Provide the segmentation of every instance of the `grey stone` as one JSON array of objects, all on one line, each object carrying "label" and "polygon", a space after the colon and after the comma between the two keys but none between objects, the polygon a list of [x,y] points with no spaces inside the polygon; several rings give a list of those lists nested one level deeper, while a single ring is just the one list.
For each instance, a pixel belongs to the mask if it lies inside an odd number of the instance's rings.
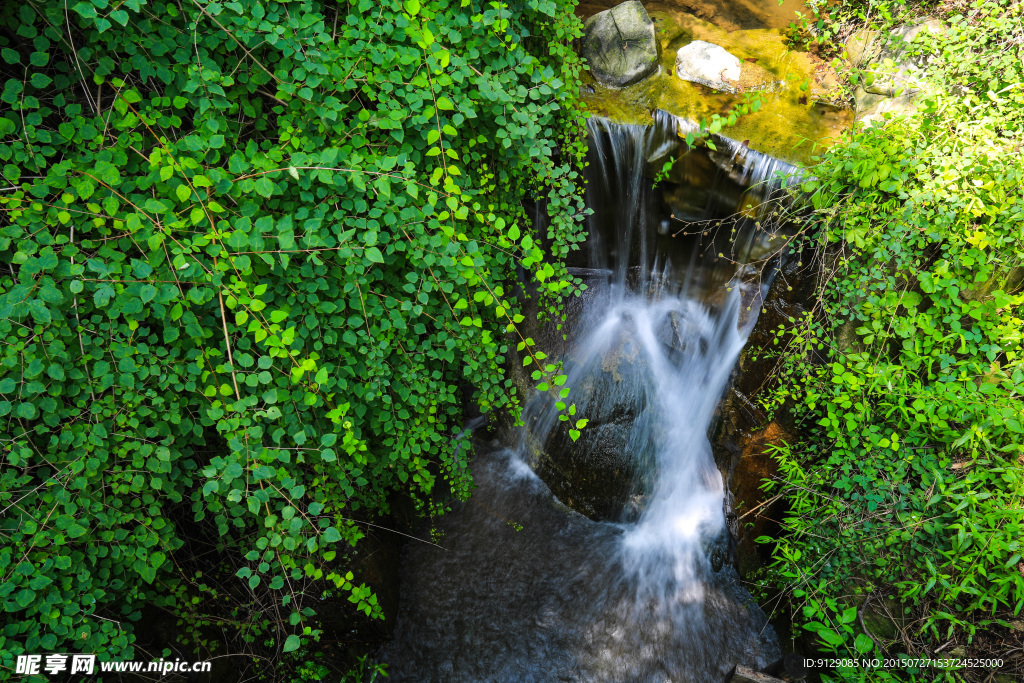
[{"label": "grey stone", "polygon": [[[909,115],[916,110],[916,99],[920,91],[912,90],[902,92],[892,97],[888,97],[871,93],[865,93],[866,97],[860,98],[864,103],[875,102],[862,109],[858,106],[857,120],[864,125],[869,125],[872,121],[884,119],[886,114],[901,116]],[[858,92],[864,92],[860,88]],[[868,98],[878,98],[873,100]]]},{"label": "grey stone", "polygon": [[885,114],[905,115],[914,112],[918,96],[935,92],[935,87],[925,80],[922,65],[906,54],[908,44],[923,32],[942,33],[947,29],[940,21],[932,19],[910,26],[905,26],[884,34],[876,31],[862,30],[851,36],[846,45],[847,55],[852,65],[863,70],[867,82],[862,86],[858,86],[854,96],[858,122],[866,125],[875,120],[882,119]]},{"label": "grey stone", "polygon": [[919,34],[925,31],[930,33],[943,34],[948,30],[940,20],[930,19],[914,25],[901,27],[887,33],[864,29],[856,32],[847,40],[846,47],[847,57],[853,66],[862,67],[869,63],[881,61],[888,58],[901,62],[908,43],[913,42]]},{"label": "grey stone", "polygon": [[630,0],[590,17],[584,24],[585,31],[583,54],[595,79],[604,86],[619,88],[632,84],[656,72],[658,68],[658,46],[656,41],[654,24],[639,0]]}]

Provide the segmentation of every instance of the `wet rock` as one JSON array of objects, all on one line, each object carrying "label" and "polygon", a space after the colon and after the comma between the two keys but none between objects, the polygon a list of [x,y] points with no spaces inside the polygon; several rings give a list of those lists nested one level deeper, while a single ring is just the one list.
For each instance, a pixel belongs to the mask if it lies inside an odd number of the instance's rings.
[{"label": "wet rock", "polygon": [[636,465],[628,455],[632,438],[634,421],[626,416],[621,416],[611,421],[589,426],[583,430],[578,441],[574,442],[567,435],[567,430],[559,430],[539,456],[534,470],[561,501],[571,508],[595,520],[620,520],[637,518],[643,503],[643,495],[635,490]]},{"label": "wet rock", "polygon": [[753,62],[744,62],[721,47],[705,41],[695,40],[678,49],[676,54],[675,73],[681,79],[701,84],[719,91],[731,93],[748,92],[771,89],[781,84],[770,72]]},{"label": "wet rock", "polygon": [[734,560],[732,551],[733,547],[732,539],[728,530],[724,530],[712,538],[708,539],[703,542],[703,546],[704,554],[708,557],[711,568],[713,572],[718,573],[726,566],[732,564]]},{"label": "wet rock", "polygon": [[[574,441],[571,436],[568,423],[556,423],[545,443],[530,443],[533,469],[563,503],[594,520],[630,521],[638,518],[648,486],[638,473],[653,470],[646,458],[653,457],[654,445],[648,441],[652,432],[644,424],[653,418],[644,395],[621,390],[622,383],[638,383],[638,377],[646,372],[643,359],[628,339],[622,339],[620,344],[603,358],[598,372],[573,389],[573,396],[580,415],[586,415],[590,422]],[[545,429],[529,423],[531,433],[544,433]]]},{"label": "wet rock", "polygon": [[619,88],[632,84],[656,72],[658,68],[658,49],[653,22],[640,2],[636,0],[629,0],[589,18],[584,24],[585,34],[582,54],[590,66],[591,72],[597,81],[605,86]]},{"label": "wet rock", "polygon": [[[637,463],[629,457],[632,447],[634,419],[643,406],[629,400],[619,401],[606,399],[613,394],[615,383],[636,359],[630,356],[610,358],[599,375],[584,386],[573,387],[573,401],[578,407],[578,415],[591,419],[577,441],[572,441],[567,423],[559,423],[550,428],[539,423],[545,417],[530,372],[534,366],[523,366],[524,353],[512,355],[508,367],[524,410],[525,430],[507,412],[499,415],[503,443],[516,444],[523,438],[523,457],[564,505],[595,520],[616,520],[636,517],[643,504],[643,496],[636,483]],[[589,330],[583,319],[584,308],[600,308],[609,301],[608,281],[612,271],[589,268],[569,268],[570,274],[582,281],[586,288],[580,296],[567,297],[562,303],[566,319],[539,322],[535,296],[525,302],[526,323],[521,332],[536,341],[536,348],[551,358],[566,358],[578,338]]]}]

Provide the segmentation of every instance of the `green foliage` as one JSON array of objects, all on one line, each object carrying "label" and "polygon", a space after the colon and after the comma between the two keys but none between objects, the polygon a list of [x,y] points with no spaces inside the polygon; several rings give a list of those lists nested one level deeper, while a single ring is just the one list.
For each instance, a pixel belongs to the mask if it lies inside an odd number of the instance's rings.
[{"label": "green foliage", "polygon": [[[468,495],[467,439],[451,436],[461,420],[464,384],[484,410],[515,409],[515,393],[505,375],[506,340],[522,319],[514,293],[520,286],[553,298],[573,289],[560,260],[581,240],[578,164],[583,150],[576,100],[580,65],[570,46],[581,30],[568,1],[529,0],[514,6],[476,1],[341,2],[88,2],[7,3],[2,10],[0,162],[7,185],[0,194],[5,220],[0,232],[0,530],[0,596],[7,623],[0,638],[3,671],[20,651],[84,651],[131,659],[134,622],[147,602],[198,621],[214,600],[234,601],[240,633],[267,632],[273,653],[296,651],[318,634],[308,596],[339,590],[364,614],[380,616],[375,599],[344,565],[345,550],[363,535],[355,517],[387,511],[393,491],[413,496],[424,511],[434,509],[432,494]],[[217,552],[200,563],[185,545],[187,529],[204,531]],[[547,207],[549,229],[539,235],[525,218],[524,198]],[[561,385],[552,365],[536,375]]]},{"label": "green foliage", "polygon": [[[810,0],[804,3],[808,12],[795,11],[795,20],[789,24],[785,34],[791,46],[796,50],[817,52],[821,56],[831,57],[843,54],[843,42],[850,34],[863,28],[888,28],[907,21],[913,22],[914,18],[923,13],[927,14],[928,1],[921,3],[904,0],[848,0],[832,3],[822,0]],[[780,0],[779,5],[784,4],[784,0]],[[838,62],[832,62],[837,67]]]},{"label": "green foliage", "polygon": [[[970,20],[953,15],[948,35],[923,39],[917,50],[930,56],[929,76],[947,91],[924,102],[919,114],[858,131],[827,154],[803,189],[809,193],[809,228],[818,230],[825,271],[836,274],[823,286],[821,307],[779,334],[787,364],[779,399],[793,398],[807,438],[775,452],[791,509],[784,523],[790,532],[775,545],[776,573],[793,592],[799,624],[816,635],[821,647],[847,657],[884,649],[888,655],[921,656],[953,643],[969,656],[1003,656],[992,636],[1024,609],[1024,410],[1024,276],[1024,206],[1020,193],[1024,172],[1021,156],[1024,63],[1001,58],[1002,51],[1012,52],[1021,8],[988,2],[977,4]],[[900,638],[881,639],[847,619],[871,599],[893,602],[910,624]],[[960,680],[972,671],[907,668],[916,679]],[[838,671],[839,678],[882,680],[880,671]]]}]

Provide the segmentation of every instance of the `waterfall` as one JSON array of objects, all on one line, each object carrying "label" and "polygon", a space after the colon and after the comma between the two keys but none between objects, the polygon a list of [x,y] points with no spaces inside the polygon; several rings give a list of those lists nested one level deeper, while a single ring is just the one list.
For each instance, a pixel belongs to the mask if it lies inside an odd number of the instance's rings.
[{"label": "waterfall", "polygon": [[[780,189],[779,175],[798,171],[725,138],[716,138],[718,151],[689,150],[679,135],[687,123],[658,112],[653,126],[630,126],[590,118],[587,203],[593,210],[585,260],[576,264],[589,289],[568,320],[569,338],[563,360],[577,414],[591,420],[577,442],[570,439],[555,398],[540,394],[526,406],[519,444],[495,444],[477,457],[472,469],[479,488],[471,500],[440,520],[443,550],[417,543],[408,548],[402,608],[394,639],[381,657],[392,664],[392,680],[451,680],[720,681],[737,662],[760,669],[779,655],[774,635],[727,561],[730,539],[725,527],[723,483],[706,433],[768,285],[755,247],[776,233],[766,204]],[[612,502],[602,506],[575,492],[589,475]],[[656,188],[651,181],[671,158],[671,174]],[[564,501],[591,517],[566,509]]]},{"label": "waterfall", "polygon": [[[648,178],[666,158],[689,156],[680,136],[698,127],[659,110],[653,126],[620,125],[595,117],[588,121],[591,144],[588,162],[588,205],[596,209],[591,219],[590,266],[612,274],[606,282],[591,282],[589,286],[608,290],[576,320],[575,343],[567,355],[568,385],[574,388],[573,400],[595,429],[624,411],[631,411],[631,434],[623,445],[634,465],[634,495],[644,499],[626,511],[618,557],[624,571],[635,582],[636,596],[662,608],[699,601],[711,568],[706,548],[725,534],[722,479],[713,458],[707,432],[718,403],[755,316],[740,316],[740,308],[758,310],[767,281],[752,281],[745,267],[720,264],[712,285],[726,292],[709,292],[694,258],[702,251],[699,242],[671,249],[656,248],[661,218]],[[780,176],[799,173],[796,168],[717,135],[720,160],[706,188],[711,199],[697,220],[713,220],[756,193],[759,206],[780,188]],[[551,431],[559,428],[558,411],[551,400],[541,397],[529,408],[527,422],[538,443],[552,443]],[[753,234],[771,232],[748,219],[732,242],[754,242]],[[723,195],[722,184],[736,185],[732,204],[714,201]],[[607,379],[609,364],[621,358],[635,359],[631,364],[617,363],[614,382]]]}]

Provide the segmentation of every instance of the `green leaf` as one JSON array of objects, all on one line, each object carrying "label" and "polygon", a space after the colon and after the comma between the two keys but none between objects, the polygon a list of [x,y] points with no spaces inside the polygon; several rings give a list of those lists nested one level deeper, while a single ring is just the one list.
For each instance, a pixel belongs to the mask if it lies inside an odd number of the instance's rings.
[{"label": "green leaf", "polygon": [[35,404],[28,402],[21,402],[14,411],[15,417],[30,420],[35,418],[38,413]]},{"label": "green leaf", "polygon": [[186,202],[190,198],[192,193],[191,188],[184,184],[181,184],[175,189],[177,197],[180,202]]},{"label": "green leaf", "polygon": [[286,653],[291,652],[297,650],[300,646],[301,642],[299,636],[292,634],[287,637],[283,646],[282,651]]},{"label": "green leaf", "polygon": [[27,588],[24,588],[15,594],[15,601],[18,606],[24,609],[35,602],[36,596],[35,592]]},{"label": "green leaf", "polygon": [[839,645],[843,643],[843,638],[834,631],[828,628],[822,628],[817,631],[817,635],[825,642],[830,645]]},{"label": "green leaf", "polygon": [[255,181],[255,188],[256,192],[266,198],[270,198],[274,191],[274,184],[265,174]]},{"label": "green leaf", "polygon": [[95,8],[90,2],[79,2],[72,7],[73,10],[79,14],[82,18],[89,19],[93,19],[98,16]]},{"label": "green leaf", "polygon": [[379,249],[375,247],[367,247],[364,252],[367,259],[372,262],[377,263],[384,263],[384,259]]},{"label": "green leaf", "polygon": [[161,214],[168,211],[168,207],[161,201],[156,199],[151,198],[146,200],[145,206],[146,210],[157,214]]}]

